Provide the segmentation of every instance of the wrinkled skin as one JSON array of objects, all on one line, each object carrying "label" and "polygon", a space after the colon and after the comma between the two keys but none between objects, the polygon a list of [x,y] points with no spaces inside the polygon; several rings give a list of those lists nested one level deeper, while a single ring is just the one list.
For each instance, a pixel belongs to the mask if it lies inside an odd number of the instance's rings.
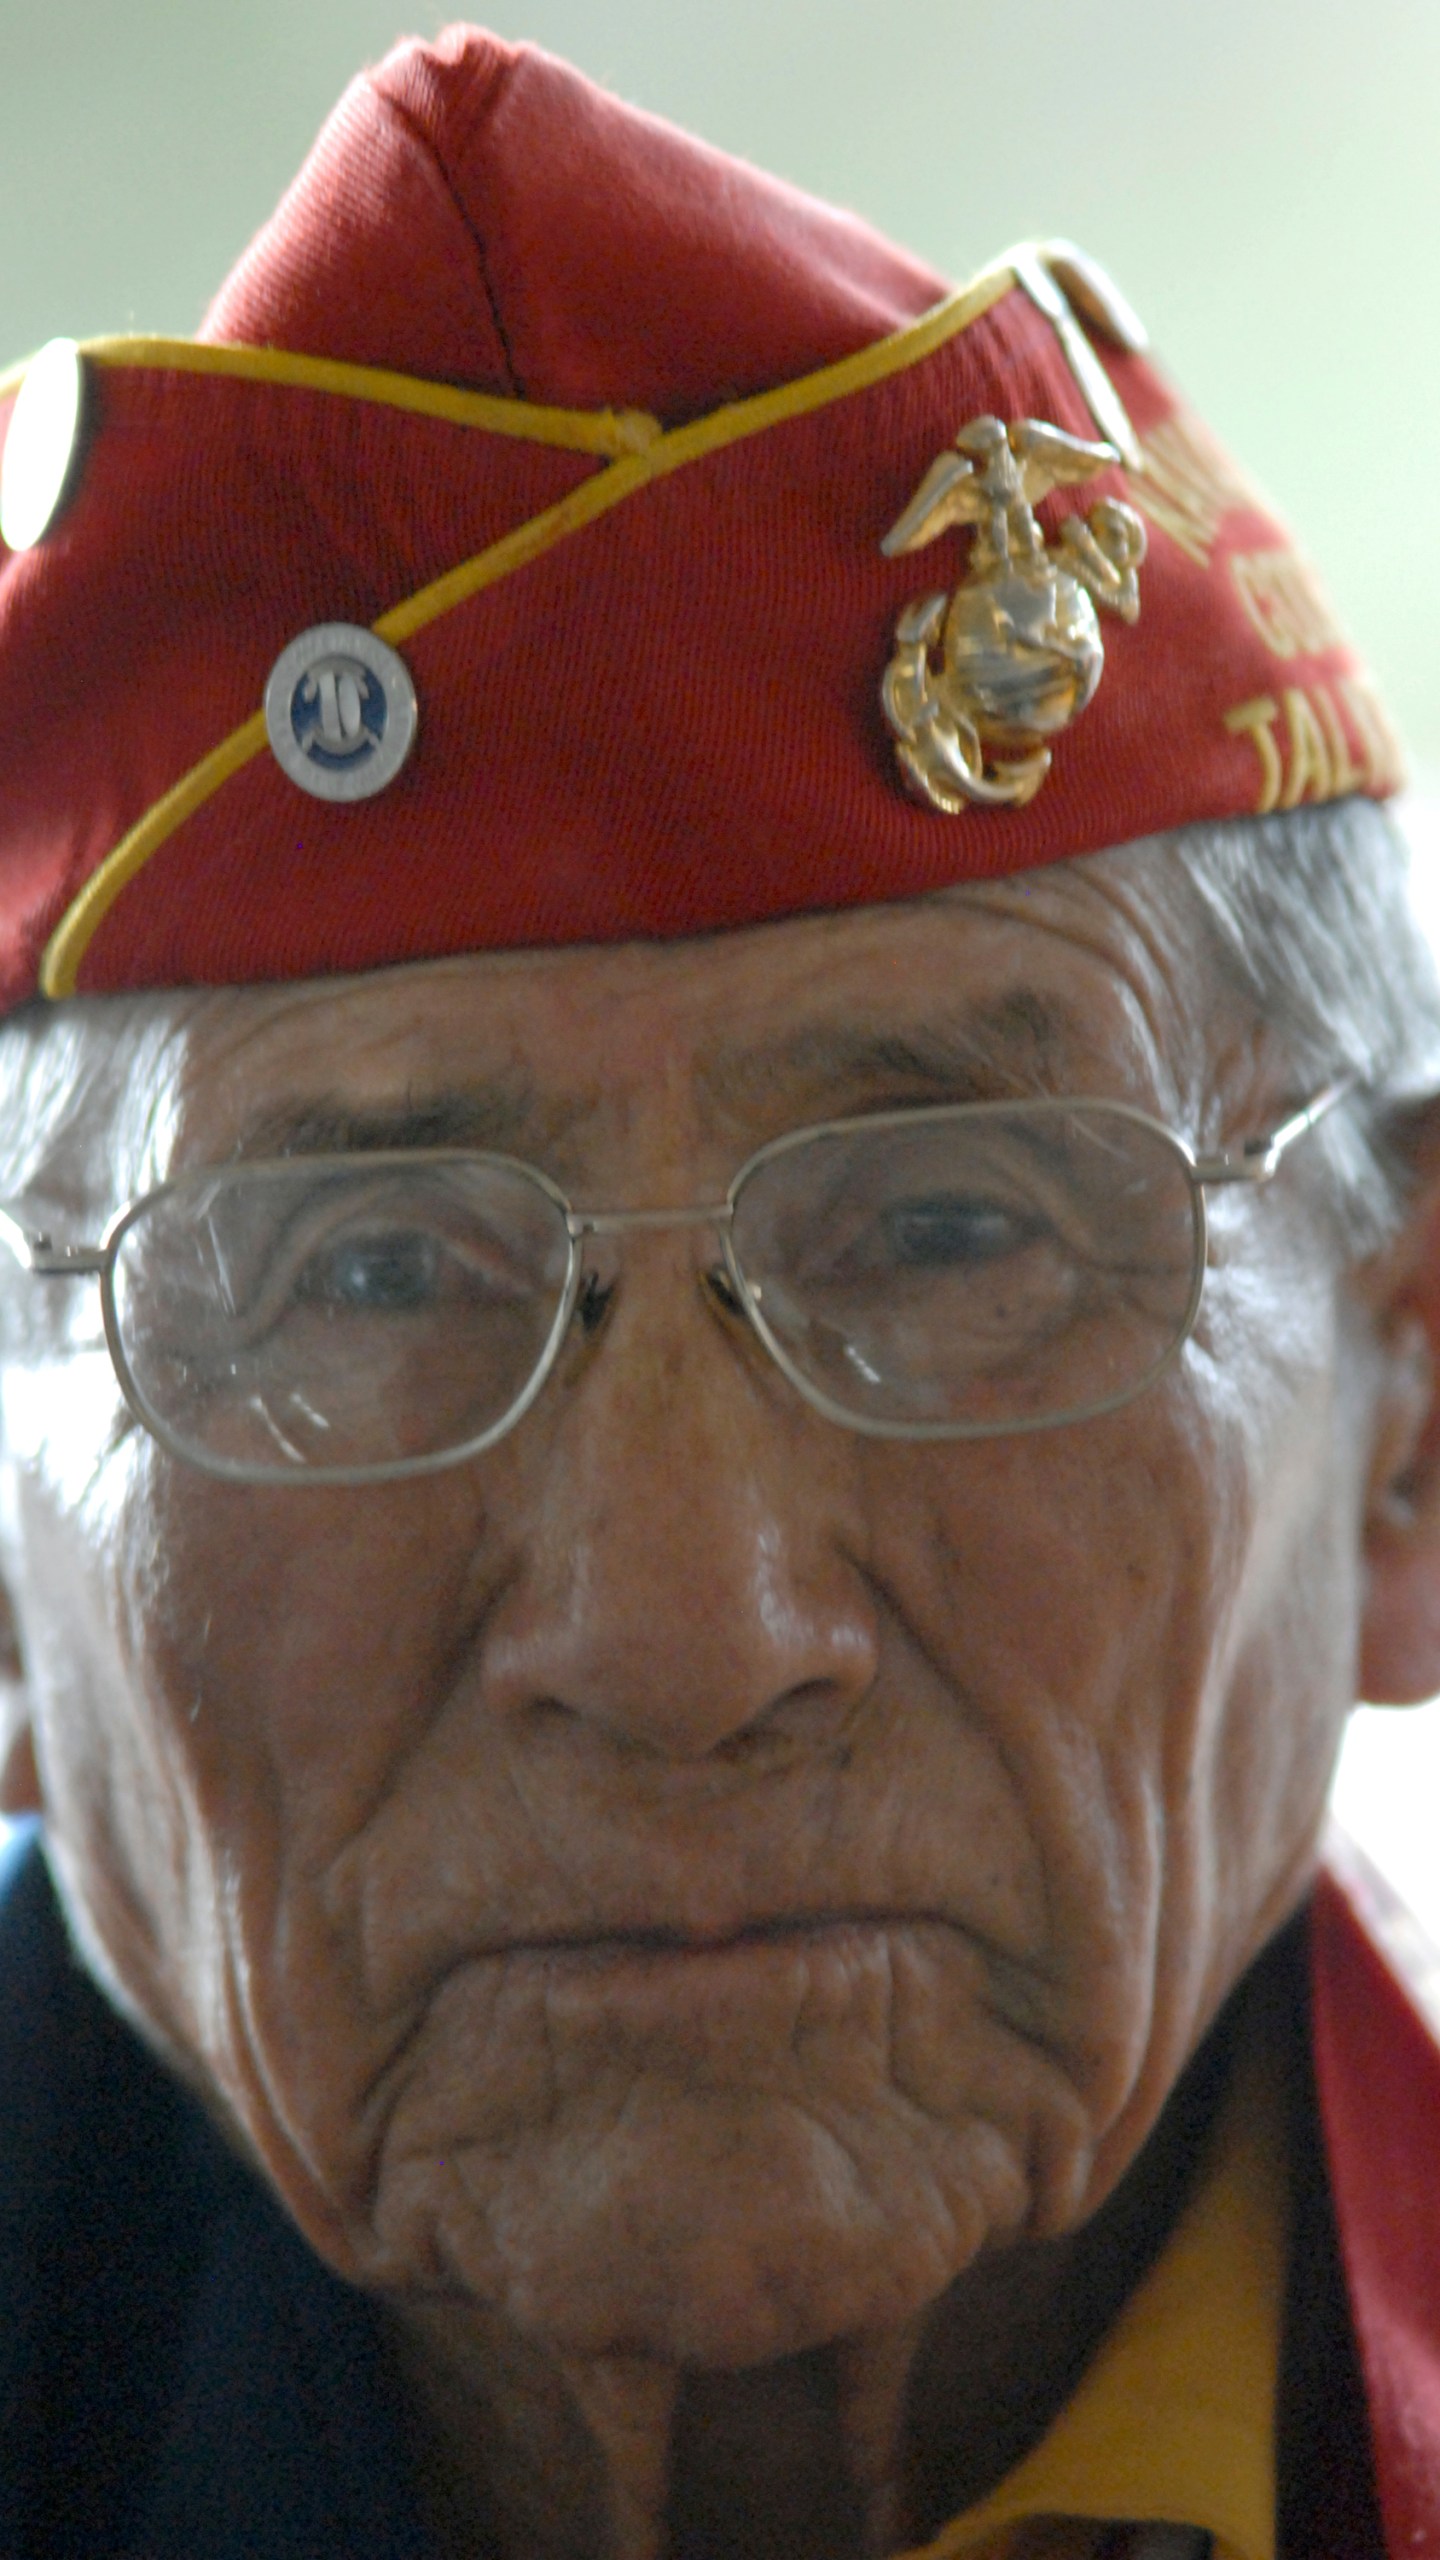
[{"label": "wrinkled skin", "polygon": [[[1340,1284],[1300,1158],[1269,1193],[1219,1199],[1200,1327],[1163,1379],[1119,1414],[1009,1442],[918,1446],[853,1437],[810,1411],[700,1282],[715,1240],[680,1229],[594,1248],[614,1298],[510,1438],[474,1462],[397,1487],[231,1488],[174,1463],[89,1387],[66,1400],[62,1343],[11,1399],[5,1534],[51,1851],[85,1944],[120,2000],[219,2108],[326,2260],[397,2303],[439,2431],[463,2440],[471,2383],[553,2429],[556,2391],[596,2455],[596,2539],[635,2556],[663,2548],[666,2430],[680,2368],[738,2368],[843,2341],[875,2548],[903,2530],[891,2469],[908,2360],[929,2305],[978,2264],[1003,2326],[1003,2256],[1077,2231],[1129,2170],[1218,2004],[1305,1889],[1361,1638],[1366,1543],[1384,1591],[1412,1567],[1411,1463],[1425,1398],[1416,1319]],[[1236,1035],[1206,1057],[1180,954],[1124,881],[1064,870],[1025,884],[677,946],[465,959],[350,981],[210,997],[179,1008],[151,1166],[117,1166],[116,1185],[222,1159],[297,1102],[385,1109],[456,1089],[499,1093],[495,1141],[544,1165],[581,1205],[679,1204],[717,1196],[757,1142],[808,1119],[957,1092],[1088,1091],[1138,1103],[1204,1143],[1236,1143],[1297,1100],[1261,1043]],[[936,1087],[891,1063],[840,1068],[826,1036],[975,1025],[972,1079]],[[1069,1019],[1042,1041],[1036,999]],[[81,1283],[64,1320],[94,1326]],[[515,2548],[551,2547],[522,2516]]]}]

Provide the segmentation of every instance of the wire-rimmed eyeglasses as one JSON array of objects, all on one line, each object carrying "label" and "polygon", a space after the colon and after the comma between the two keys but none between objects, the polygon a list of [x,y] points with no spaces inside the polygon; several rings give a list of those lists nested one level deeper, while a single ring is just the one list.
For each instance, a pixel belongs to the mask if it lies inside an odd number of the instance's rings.
[{"label": "wire-rimmed eyeglasses", "polygon": [[0,1209],[0,1241],[41,1278],[98,1276],[109,1354],[130,1409],[166,1449],[209,1473],[240,1482],[357,1484],[431,1472],[479,1454],[519,1422],[549,1377],[585,1296],[587,1241],[647,1229],[713,1227],[723,1259],[707,1276],[726,1305],[743,1316],[797,1392],[828,1419],[862,1434],[919,1441],[994,1437],[1092,1418],[1129,1402],[1173,1359],[1195,1322],[1207,1260],[1206,1189],[1271,1181],[1288,1150],[1351,1089],[1347,1077],[1238,1150],[1203,1157],[1147,1113],[1113,1100],[1044,1098],[896,1110],[789,1131],[748,1157],[722,1200],[677,1209],[577,1210],[544,1171],[503,1155],[443,1148],[243,1161],[183,1175],[121,1208],[97,1244],[57,1244]]}]

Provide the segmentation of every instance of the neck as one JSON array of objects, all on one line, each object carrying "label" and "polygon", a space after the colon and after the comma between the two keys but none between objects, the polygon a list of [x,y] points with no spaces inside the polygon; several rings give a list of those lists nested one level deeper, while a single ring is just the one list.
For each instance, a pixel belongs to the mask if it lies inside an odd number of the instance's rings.
[{"label": "neck", "polygon": [[900,2479],[905,2407],[919,2340],[912,2332],[890,2332],[739,2372],[696,2371],[625,2358],[554,2362],[444,2309],[429,2306],[406,2322],[402,2356],[416,2418],[418,2464],[432,2495],[432,2521],[451,2560],[717,2560],[741,2550],[754,2560],[867,2560],[896,2548],[901,2534]]}]

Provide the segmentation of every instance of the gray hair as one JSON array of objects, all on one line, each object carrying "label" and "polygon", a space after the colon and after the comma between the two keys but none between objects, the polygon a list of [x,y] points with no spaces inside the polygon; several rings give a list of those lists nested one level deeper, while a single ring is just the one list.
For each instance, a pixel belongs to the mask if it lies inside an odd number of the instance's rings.
[{"label": "gray hair", "polygon": [[[1325,1125],[1308,1157],[1326,1170],[1328,1207],[1346,1250],[1357,1259],[1377,1248],[1398,1221],[1409,1184],[1404,1139],[1407,1114],[1440,1087],[1440,977],[1414,898],[1406,847],[1384,810],[1357,799],[1265,818],[1200,825],[1095,854],[1076,866],[1106,875],[1156,914],[1168,938],[1208,963],[1209,993],[1227,1019],[1273,1043],[1299,1098],[1341,1074],[1355,1077],[1355,1097]],[[84,1216],[117,1172],[144,1182],[168,1083],[165,1054],[181,1025],[207,997],[188,992],[25,1006],[0,1028],[0,1200],[26,1199],[48,1214]]]},{"label": "gray hair", "polygon": [[141,1167],[152,1152],[155,1119],[166,1088],[164,1061],[178,1024],[194,1008],[194,996],[166,994],[51,1003],[34,999],[0,1024],[0,1201],[23,1201],[36,1216],[93,1215],[95,1201],[107,1198],[118,1163],[129,1173]]},{"label": "gray hair", "polygon": [[[1377,1250],[1397,1227],[1414,1179],[1408,1139],[1420,1106],[1440,1091],[1440,972],[1421,909],[1411,852],[1387,810],[1358,798],[1253,820],[1191,827],[1165,838],[1179,890],[1222,991],[1266,1036],[1295,1082],[1297,1100],[1342,1075],[1354,1077],[1354,1098],[1317,1133],[1316,1156],[1329,1173],[1329,1206],[1345,1250],[1356,1261]],[[1101,860],[1134,859],[1138,846]]]}]

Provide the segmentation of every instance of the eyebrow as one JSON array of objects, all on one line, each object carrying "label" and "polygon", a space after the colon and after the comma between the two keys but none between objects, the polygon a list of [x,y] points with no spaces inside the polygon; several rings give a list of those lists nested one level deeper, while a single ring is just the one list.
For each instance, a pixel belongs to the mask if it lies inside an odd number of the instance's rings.
[{"label": "eyebrow", "polygon": [[[697,1081],[703,1097],[722,1122],[773,1111],[778,1101],[823,1118],[910,1101],[997,1099],[1064,1090],[1091,1046],[1077,1017],[1048,995],[1020,988],[947,1019],[898,1028],[881,1023],[819,1024],[800,1029],[776,1045],[723,1047],[697,1064]],[[452,1148],[503,1153],[545,1150],[557,1144],[595,1109],[595,1097],[543,1095],[531,1080],[517,1075],[366,1107],[331,1094],[295,1098],[248,1123],[233,1152],[240,1159]]]},{"label": "eyebrow", "polygon": [[1018,988],[947,1019],[897,1027],[863,1021],[802,1029],[776,1047],[722,1050],[700,1067],[702,1085],[726,1111],[792,1091],[799,1102],[810,1096],[830,1109],[863,1096],[875,1101],[991,1099],[1057,1091],[1072,1078],[1078,1062],[1093,1056],[1093,1042],[1072,1010],[1040,991]]},{"label": "eyebrow", "polygon": [[422,1096],[407,1095],[388,1105],[360,1106],[332,1095],[297,1098],[248,1123],[234,1151],[238,1158],[378,1152],[433,1148],[459,1148],[506,1153],[522,1136],[533,1143],[538,1129],[574,1118],[576,1106],[560,1112],[542,1107],[529,1083],[515,1081],[441,1090]]}]

